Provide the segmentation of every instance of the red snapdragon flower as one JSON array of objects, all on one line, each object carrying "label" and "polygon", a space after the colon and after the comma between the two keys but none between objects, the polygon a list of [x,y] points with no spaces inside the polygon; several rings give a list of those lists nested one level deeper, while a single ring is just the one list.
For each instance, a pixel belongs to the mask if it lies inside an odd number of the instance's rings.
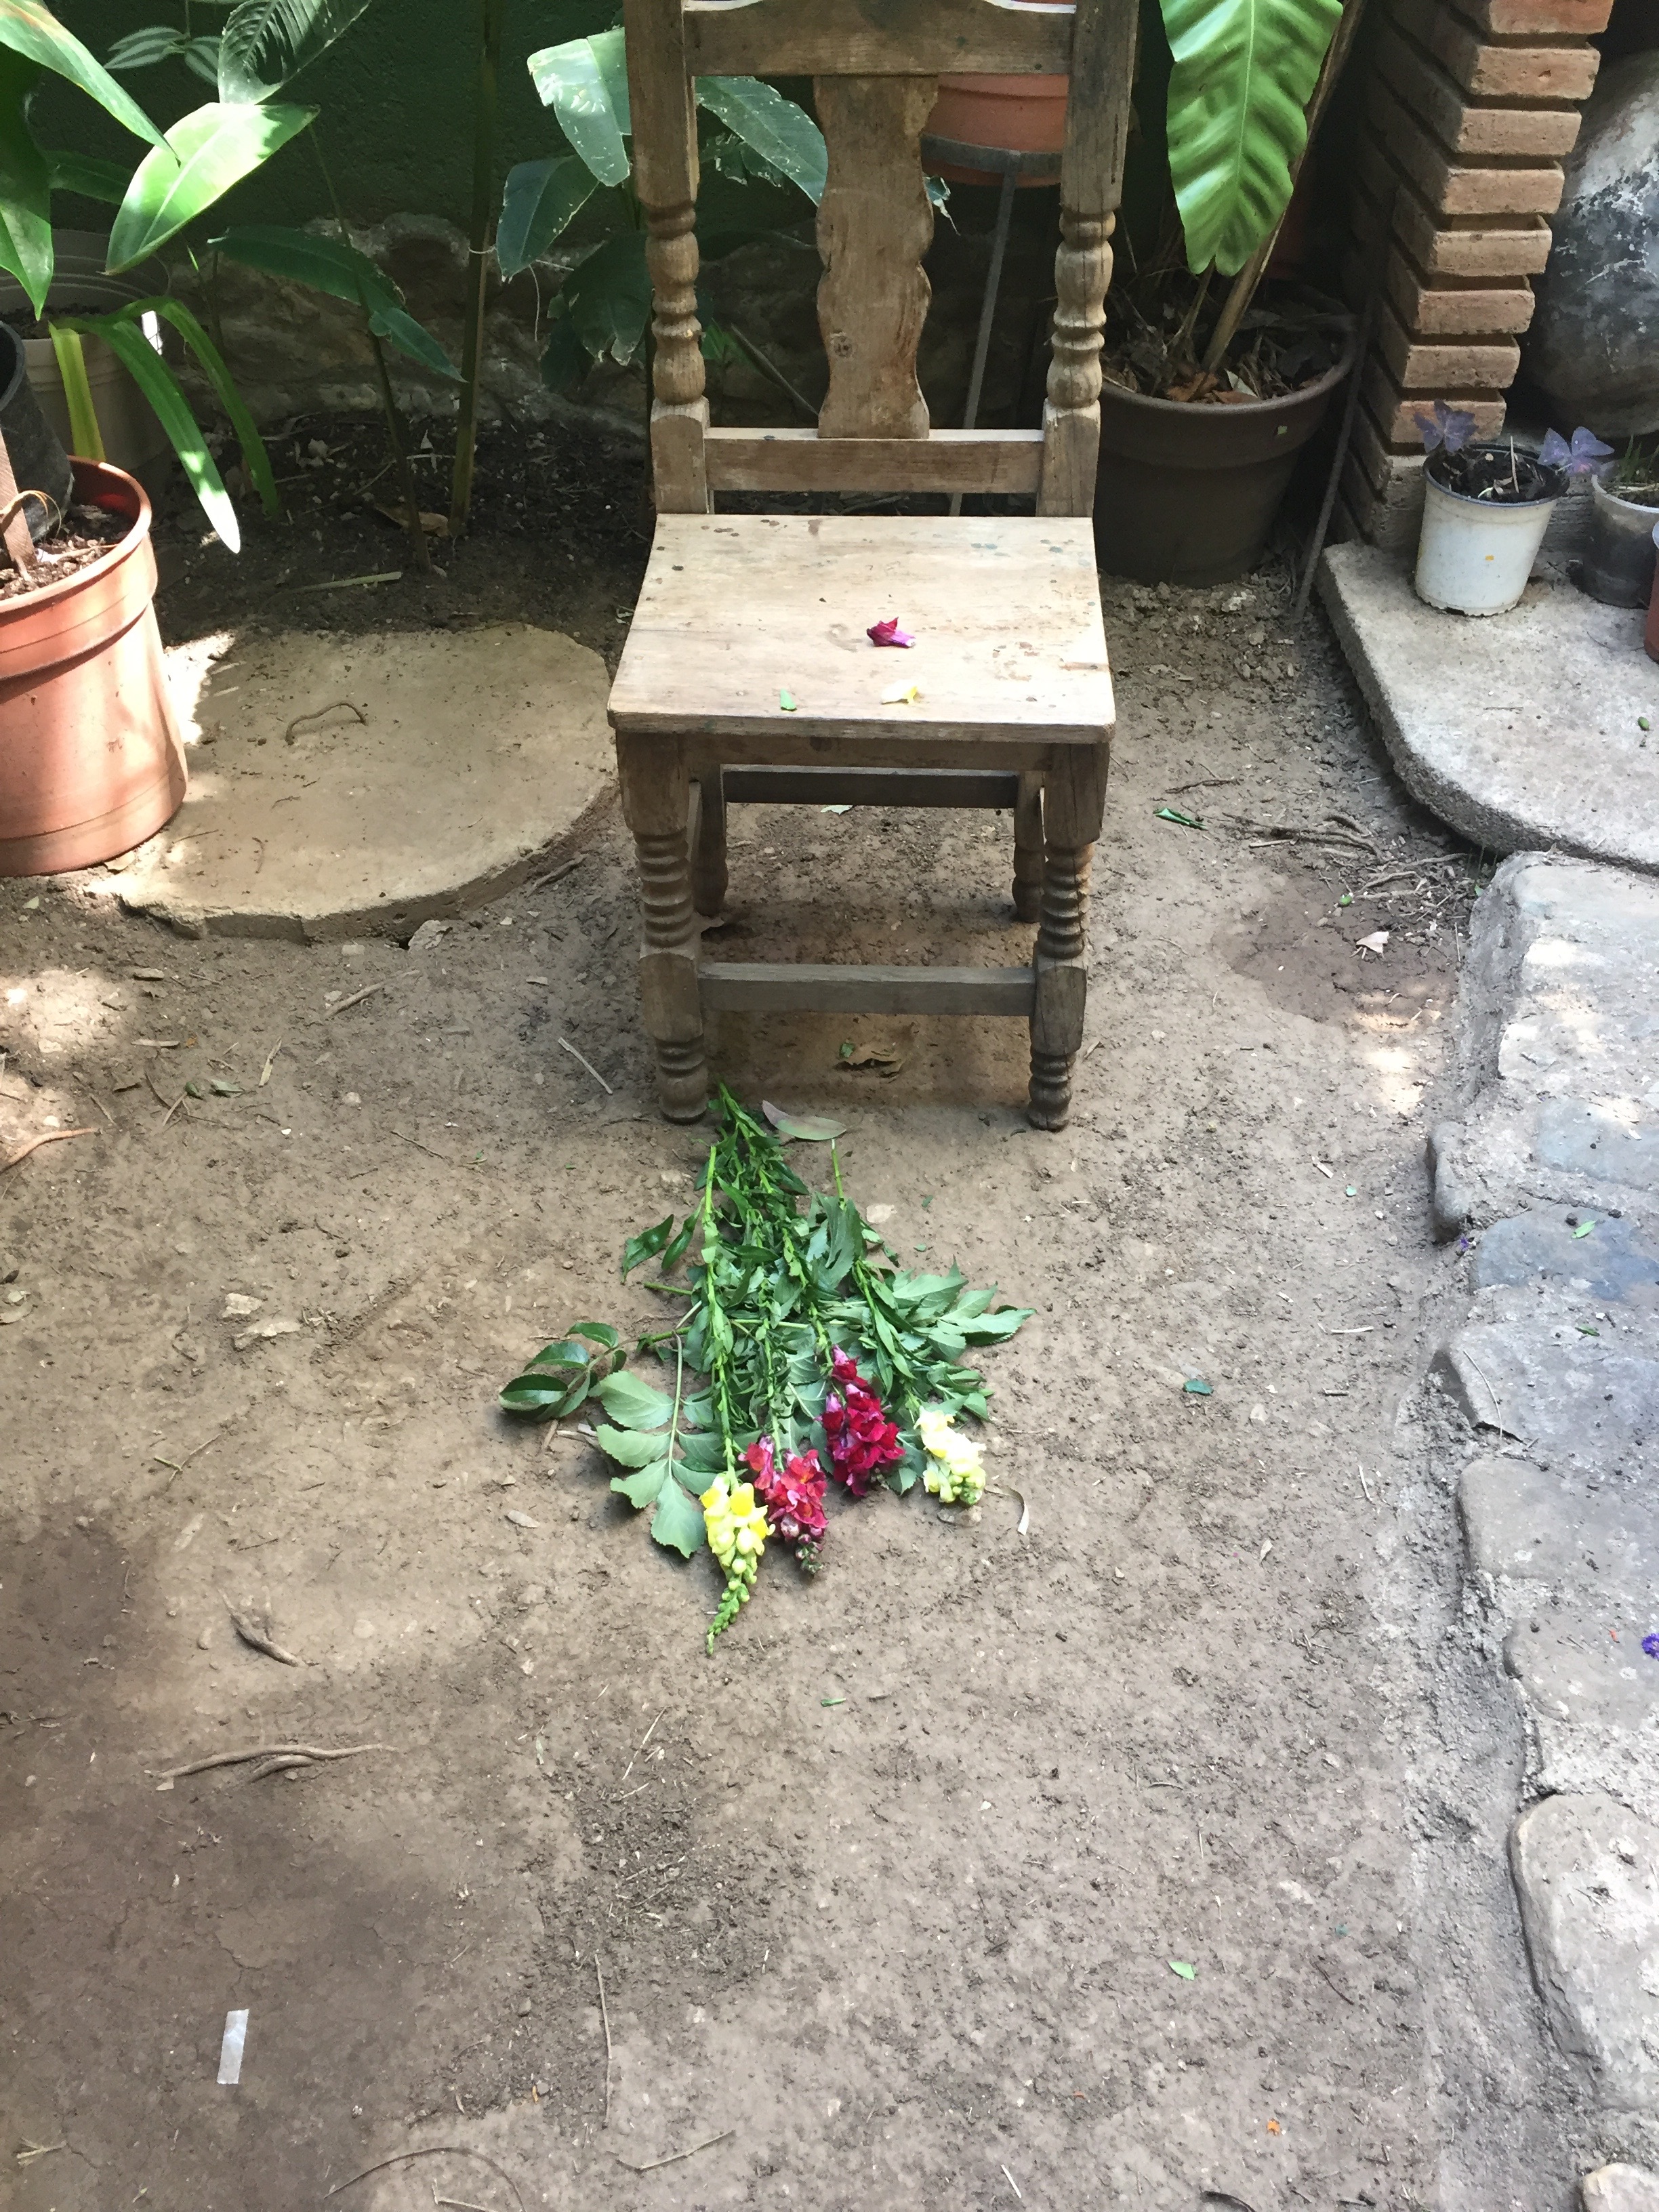
[{"label": "red snapdragon flower", "polygon": [[855,1498],[863,1498],[883,1469],[904,1457],[896,1424],[889,1419],[872,1384],[862,1376],[854,1361],[838,1348],[832,1352],[833,1385],[826,1399],[823,1424],[833,1472]]},{"label": "red snapdragon flower", "polygon": [[824,1504],[826,1477],[814,1449],[801,1454],[786,1453],[782,1467],[777,1465],[773,1439],[763,1436],[745,1451],[744,1462],[753,1474],[755,1493],[764,1507],[771,1527],[781,1540],[792,1547],[817,1546],[827,1534]]}]

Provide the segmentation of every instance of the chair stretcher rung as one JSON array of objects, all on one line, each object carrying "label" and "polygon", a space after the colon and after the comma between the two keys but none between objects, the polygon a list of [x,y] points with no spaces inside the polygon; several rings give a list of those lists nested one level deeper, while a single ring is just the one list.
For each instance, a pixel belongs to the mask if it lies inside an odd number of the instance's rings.
[{"label": "chair stretcher rung", "polygon": [[707,1009],[760,1012],[809,1011],[892,1014],[951,1014],[1029,1016],[1035,999],[1035,970],[1030,967],[920,968],[835,964],[704,962],[698,971],[702,1002]]},{"label": "chair stretcher rung", "polygon": [[727,801],[996,809],[1013,809],[1018,798],[1019,775],[1012,772],[894,769],[782,768],[745,766],[724,769],[723,787]]}]

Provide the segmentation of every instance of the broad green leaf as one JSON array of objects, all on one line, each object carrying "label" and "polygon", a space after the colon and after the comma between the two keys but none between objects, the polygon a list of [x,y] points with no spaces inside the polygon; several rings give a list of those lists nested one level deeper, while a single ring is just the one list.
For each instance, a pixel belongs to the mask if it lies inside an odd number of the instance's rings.
[{"label": "broad green leaf", "polygon": [[664,1439],[661,1434],[628,1431],[602,1425],[595,1429],[594,1440],[607,1455],[620,1464],[635,1469],[647,1466],[663,1456]]},{"label": "broad green leaf", "polygon": [[621,1266],[621,1276],[623,1280],[635,1268],[661,1252],[668,1242],[673,1229],[673,1217],[672,1213],[650,1229],[625,1241]]},{"label": "broad green leaf", "polygon": [[595,1386],[594,1393],[613,1420],[631,1430],[647,1430],[662,1427],[673,1415],[673,1399],[627,1370],[608,1376]]},{"label": "broad green leaf", "polygon": [[217,76],[220,100],[228,102],[263,101],[270,97],[327,49],[371,5],[371,0],[239,0],[228,18],[220,44]]},{"label": "broad green leaf", "polygon": [[528,57],[528,68],[542,104],[550,106],[572,148],[601,183],[617,186],[627,180],[631,165],[625,139],[631,129],[623,31],[619,28],[540,50]]},{"label": "broad green leaf", "polygon": [[38,315],[43,311],[55,264],[50,210],[51,181],[48,161],[33,140],[27,119],[27,102],[42,72],[40,64],[9,49],[0,49],[0,265],[19,281]]},{"label": "broad green leaf", "polygon": [[1189,268],[1197,275],[1213,264],[1224,274],[1236,273],[1273,231],[1291,195],[1291,165],[1306,146],[1306,106],[1341,13],[1341,0],[1160,0],[1174,64],[1168,94],[1167,131],[1170,173],[1185,233]]},{"label": "broad green leaf", "polygon": [[696,80],[697,100],[771,167],[797,185],[815,204],[821,200],[827,176],[827,153],[822,132],[803,108],[761,81],[745,77],[703,77]]},{"label": "broad green leaf", "polygon": [[230,187],[257,168],[314,118],[316,108],[211,102],[183,117],[140,164],[112,226],[106,267],[115,274],[149,255],[217,201]]},{"label": "broad green leaf", "polygon": [[181,303],[170,298],[159,296],[132,304],[121,311],[125,319],[135,323],[145,312],[152,312],[170,322],[189,346],[212,386],[237,437],[250,479],[267,514],[274,518],[283,512],[267,450],[223,360],[198,319]]},{"label": "broad green leaf", "polygon": [[654,1540],[690,1558],[707,1542],[706,1525],[700,1504],[682,1487],[679,1480],[670,1478],[659,1492],[650,1529]]},{"label": "broad green leaf", "polygon": [[507,1411],[542,1419],[562,1418],[576,1409],[586,1394],[586,1376],[573,1379],[555,1370],[532,1369],[512,1380],[498,1395],[498,1402]]},{"label": "broad green leaf", "polygon": [[586,164],[574,154],[519,164],[507,175],[495,247],[502,278],[510,278],[523,271],[545,253],[597,188],[595,177]]},{"label": "broad green leaf", "polygon": [[703,1477],[723,1472],[726,1463],[724,1443],[720,1435],[712,1431],[683,1432],[681,1438],[683,1467],[686,1474]]},{"label": "broad green leaf", "polygon": [[72,151],[55,150],[46,153],[52,191],[72,191],[118,207],[130,187],[132,167]]},{"label": "broad green leaf", "polygon": [[651,315],[652,295],[645,259],[644,233],[629,230],[611,238],[586,257],[566,279],[561,295],[568,317],[587,354],[596,361],[609,356],[627,366],[640,349]]},{"label": "broad green leaf", "polygon": [[659,1257],[660,1271],[666,1273],[677,1266],[688,1249],[700,1218],[694,1212],[686,1217],[680,1230],[664,1249]]},{"label": "broad green leaf", "polygon": [[69,415],[72,452],[79,457],[101,462],[106,457],[90,386],[81,333],[52,320],[48,325]]},{"label": "broad green leaf", "polygon": [[240,532],[235,513],[213,459],[173,371],[136,325],[118,315],[94,319],[64,319],[64,327],[102,337],[141,390],[174,447],[185,475],[212,526],[232,553],[240,550]]},{"label": "broad green leaf", "polygon": [[459,382],[462,375],[434,337],[400,305],[384,305],[370,310],[370,327],[376,336],[389,339],[404,353],[434,373]]},{"label": "broad green leaf", "polygon": [[846,1125],[830,1117],[794,1114],[768,1101],[763,1101],[763,1112],[781,1140],[830,1141],[845,1133]]},{"label": "broad green leaf", "polygon": [[959,1314],[951,1316],[952,1322],[967,1344],[975,1345],[1002,1341],[1012,1336],[1025,1321],[1032,1316],[1035,1310],[1005,1307],[994,1312],[964,1320]]},{"label": "broad green leaf", "polygon": [[576,1371],[585,1370],[592,1355],[586,1346],[569,1339],[558,1340],[542,1348],[529,1364],[532,1368],[563,1368]]},{"label": "broad green leaf", "polygon": [[374,308],[402,305],[402,295],[390,279],[370,258],[343,241],[288,226],[236,225],[208,241],[214,250],[235,261],[343,300]]},{"label": "broad green leaf", "polygon": [[612,1353],[620,1350],[622,1340],[619,1332],[609,1324],[586,1321],[580,1321],[569,1325],[569,1337],[586,1339]]},{"label": "broad green leaf", "polygon": [[173,24],[156,24],[139,27],[118,39],[109,51],[106,63],[110,70],[122,73],[154,66],[184,50],[189,42],[186,33]]},{"label": "broad green leaf", "polygon": [[676,1488],[667,1457],[660,1450],[661,1439],[653,1439],[653,1455],[646,1463],[629,1474],[611,1479],[611,1490],[628,1498],[636,1510],[642,1510],[656,1503],[665,1489]]},{"label": "broad green leaf", "polygon": [[0,46],[64,77],[92,98],[128,131],[158,148],[164,143],[161,131],[77,39],[64,27],[40,0],[0,0]]},{"label": "broad green leaf", "polygon": [[539,365],[544,386],[556,392],[568,391],[580,382],[592,364],[569,318],[562,313],[550,319],[547,343]]}]

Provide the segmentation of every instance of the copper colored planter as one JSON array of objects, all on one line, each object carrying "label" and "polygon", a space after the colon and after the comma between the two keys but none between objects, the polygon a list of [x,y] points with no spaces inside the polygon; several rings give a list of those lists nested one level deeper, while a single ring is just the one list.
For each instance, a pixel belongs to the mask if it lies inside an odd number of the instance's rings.
[{"label": "copper colored planter", "polygon": [[185,757],[167,684],[152,598],[158,576],[149,538],[150,503],[137,480],[113,466],[74,460],[76,498],[131,519],[130,532],[109,553],[59,583],[0,603],[0,876],[42,875],[87,866],[127,852],[159,830],[182,804],[187,785]]}]

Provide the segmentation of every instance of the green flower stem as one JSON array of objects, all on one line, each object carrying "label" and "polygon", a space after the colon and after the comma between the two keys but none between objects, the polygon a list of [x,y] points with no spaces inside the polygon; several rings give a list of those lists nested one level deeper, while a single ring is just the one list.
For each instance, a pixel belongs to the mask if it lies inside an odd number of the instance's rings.
[{"label": "green flower stem", "polygon": [[[860,1247],[853,1261],[852,1276],[860,1297],[872,1318],[872,1340],[890,1361],[913,1424],[922,1409],[923,1399],[915,1387],[914,1365],[902,1352],[888,1347],[874,1327],[874,1318],[878,1309],[873,1280],[863,1248],[864,1221],[860,1215]],[[846,1200],[837,1146],[831,1143],[832,1168],[837,1195]],[[895,1339],[898,1336],[889,1316],[881,1315]]]},{"label": "green flower stem", "polygon": [[711,1147],[706,1177],[703,1206],[703,1276],[697,1292],[708,1314],[708,1353],[716,1415],[720,1430],[727,1482],[735,1487],[737,1474],[732,1343],[733,1335],[729,1317],[721,1306],[716,1276],[721,1249],[714,1216],[717,1147]]}]

